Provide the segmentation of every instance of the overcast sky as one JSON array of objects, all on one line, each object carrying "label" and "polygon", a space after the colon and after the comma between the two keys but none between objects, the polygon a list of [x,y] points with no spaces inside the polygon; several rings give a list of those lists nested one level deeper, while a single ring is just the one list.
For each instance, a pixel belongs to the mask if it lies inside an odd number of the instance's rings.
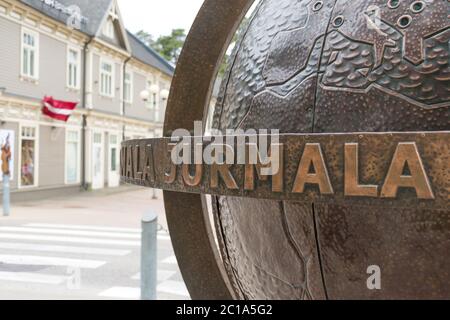
[{"label": "overcast sky", "polygon": [[121,12],[126,28],[134,33],[140,30],[144,30],[156,37],[160,35],[169,35],[172,29],[183,28],[188,32],[204,0],[118,0]]}]

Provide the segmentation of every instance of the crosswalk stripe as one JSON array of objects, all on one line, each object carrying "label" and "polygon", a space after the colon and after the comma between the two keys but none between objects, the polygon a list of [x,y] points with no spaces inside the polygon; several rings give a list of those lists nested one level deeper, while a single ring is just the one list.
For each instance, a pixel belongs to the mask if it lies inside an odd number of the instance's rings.
[{"label": "crosswalk stripe", "polygon": [[67,281],[67,277],[51,275],[38,274],[34,273],[14,272],[0,272],[0,280],[5,281],[21,282],[32,283],[44,284],[57,285]]},{"label": "crosswalk stripe", "polygon": [[157,291],[159,292],[178,295],[181,296],[189,297],[189,293],[184,283],[179,281],[175,281],[169,280],[163,282],[157,286]]},{"label": "crosswalk stripe", "polygon": [[[158,268],[157,273],[157,281],[161,282],[165,281],[169,279],[176,274],[176,271],[160,270]],[[131,277],[132,280],[140,280],[140,273],[138,273]]]},{"label": "crosswalk stripe", "polygon": [[84,247],[64,246],[50,245],[38,244],[20,243],[4,242],[0,242],[0,249],[19,250],[29,251],[48,252],[70,253],[89,254],[97,255],[114,256],[124,256],[129,254],[132,252],[129,250],[112,249]]},{"label": "crosswalk stripe", "polygon": [[157,237],[158,240],[165,240],[169,241],[171,240],[170,236],[166,235],[164,235],[158,234]]},{"label": "crosswalk stripe", "polygon": [[[124,299],[140,299],[140,288],[132,287],[113,287],[99,293],[98,296],[103,297],[109,298]],[[159,285],[158,286],[157,293],[173,294],[182,297],[189,298],[189,293],[186,287],[183,282],[175,281],[166,281]]]},{"label": "crosswalk stripe", "polygon": [[83,231],[73,230],[46,229],[26,227],[0,227],[0,231],[11,232],[37,233],[40,234],[59,234],[68,235],[85,236],[104,237],[109,238],[140,239],[140,234],[132,234],[109,232]]},{"label": "crosswalk stripe", "polygon": [[28,223],[30,224],[25,224],[25,226],[30,227],[47,228],[70,229],[74,230],[78,229],[82,230],[99,231],[124,232],[135,233],[140,233],[142,229],[138,228],[129,228],[107,227],[103,227],[87,225],[76,225],[56,224],[34,223]]},{"label": "crosswalk stripe", "polygon": [[139,299],[140,297],[140,288],[130,287],[112,287],[98,294],[98,296],[103,297],[109,298],[126,299]]},{"label": "crosswalk stripe", "polygon": [[[98,232],[78,230],[67,230],[55,229],[48,227],[41,226],[31,227],[35,224],[28,224],[23,227],[0,227],[0,231],[13,232],[25,232],[43,234],[62,234],[66,235],[89,236],[93,236],[113,238],[121,238],[140,239],[140,234],[121,233],[113,232]],[[165,240],[170,241],[171,239],[169,234],[165,231],[159,231],[157,234],[157,238],[160,240]],[[51,225],[44,225],[49,226]]]},{"label": "crosswalk stripe", "polygon": [[6,233],[0,233],[0,239],[28,240],[39,241],[63,242],[70,243],[98,244],[123,246],[140,247],[140,241],[118,240],[103,239],[87,238],[74,237],[60,236],[32,235],[28,234]]},{"label": "crosswalk stripe", "polygon": [[95,269],[107,263],[104,261],[91,260],[71,259],[55,257],[30,256],[26,255],[0,255],[0,263],[12,264],[17,265],[34,265],[57,266],[65,266],[69,267],[82,268]]}]

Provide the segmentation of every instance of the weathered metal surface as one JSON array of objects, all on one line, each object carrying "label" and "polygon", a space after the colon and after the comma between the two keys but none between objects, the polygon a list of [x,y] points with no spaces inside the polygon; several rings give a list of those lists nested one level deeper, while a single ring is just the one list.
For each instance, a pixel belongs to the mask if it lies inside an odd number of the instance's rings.
[{"label": "weathered metal surface", "polygon": [[[172,152],[177,143],[168,138],[141,140],[133,140],[123,143],[121,153],[121,181],[171,191],[273,200],[283,200],[310,203],[327,203],[365,206],[370,205],[389,208],[414,206],[424,209],[445,209],[449,206],[450,187],[449,183],[450,169],[450,132],[421,132],[423,133],[353,134],[318,134],[314,135],[296,134],[279,136],[276,144],[279,148],[277,159],[279,169],[276,174],[263,176],[261,168],[265,166],[250,163],[248,155],[246,163],[238,164],[237,160],[239,150],[252,151],[249,144],[238,144],[239,137],[224,139],[234,141],[234,149],[229,143],[215,148],[230,152],[232,164],[174,164]],[[180,144],[189,142],[189,153],[194,152],[196,138],[185,138]],[[202,142],[201,155],[207,154],[211,142]]]},{"label": "weathered metal surface", "polygon": [[[340,155],[330,160],[323,141],[324,164],[339,169],[340,174],[328,173],[331,189],[324,174],[321,179],[324,192],[355,194],[351,197],[331,197],[337,202],[323,202],[323,197],[309,198],[310,202],[252,199],[235,190],[232,196],[215,196],[214,209],[221,256],[217,252],[201,195],[165,191],[165,204],[175,249],[183,275],[193,298],[298,299],[385,298],[450,298],[450,242],[450,226],[448,200],[448,167],[438,175],[430,174],[428,190],[426,178],[413,182],[422,185],[421,197],[430,197],[430,189],[436,199],[418,200],[410,189],[400,189],[396,199],[369,199],[375,195],[392,196],[396,192],[391,186],[399,182],[410,183],[400,178],[385,179],[400,170],[391,160],[400,142],[415,142],[427,173],[432,159],[448,154],[448,147],[436,148],[419,137],[388,144],[368,150],[359,140],[347,141],[347,161],[343,162],[344,146],[339,149]],[[224,79],[214,118],[214,127],[221,129],[279,129],[281,133],[312,133],[450,131],[450,71],[448,42],[450,38],[450,1],[382,0],[262,0],[236,46],[229,69]],[[227,45],[251,0],[206,0],[189,36],[177,68],[168,105],[164,135],[168,137],[177,128],[192,130],[194,121],[204,119],[214,79]],[[368,290],[366,269],[371,265],[379,265],[382,271],[382,290]],[[185,171],[186,185],[176,189],[192,192],[198,182],[193,172]],[[431,206],[440,196],[435,187],[436,181],[447,193],[447,199],[435,208]],[[273,188],[267,183],[257,181],[254,186],[272,196]],[[414,154],[416,150],[407,143],[397,155]],[[353,172],[346,178],[354,183],[342,184],[342,169]],[[293,189],[297,171],[296,167],[288,177]],[[404,172],[421,170],[417,161]],[[358,143],[359,163],[355,161],[356,146],[350,143]],[[364,161],[381,157],[370,166]],[[183,182],[177,175],[173,184]],[[448,164],[448,158],[440,164]]]},{"label": "weathered metal surface", "polygon": [[[408,0],[398,1],[379,0],[341,1],[283,1],[267,0],[262,2],[233,57],[233,64],[223,83],[222,95],[216,108],[215,127],[221,129],[279,129],[283,133],[312,133],[430,131],[450,129],[449,22],[450,3],[446,1],[421,2],[424,8],[417,10],[417,1]],[[450,275],[442,270],[450,270],[450,260],[443,252],[450,251],[449,236],[448,209],[434,211],[413,207],[403,210],[374,206],[315,204],[309,208],[304,206],[292,207],[290,202],[283,203],[231,197],[219,197],[218,215],[229,259],[234,269],[234,274],[246,298],[381,298],[450,297]],[[369,290],[365,284],[367,266],[378,263],[389,282],[379,290]],[[275,248],[266,260],[260,253],[262,242],[248,237],[249,225],[271,233],[264,239],[264,246]],[[288,219],[300,212],[312,217],[307,226],[298,229],[298,220]],[[382,229],[397,215],[398,229],[407,232],[403,240],[393,227]],[[303,275],[305,287],[287,276],[293,271]],[[326,12],[328,16],[322,18],[325,28],[317,27],[316,18]],[[432,255],[428,249],[412,251],[426,241],[426,248],[436,248]],[[403,27],[401,18],[409,15],[411,23]],[[369,218],[362,223],[363,211]],[[305,261],[310,261],[308,268],[302,267]],[[379,243],[389,244],[377,250]],[[418,267],[411,266],[411,261],[418,262]],[[308,241],[312,234],[316,244]],[[364,192],[373,192],[371,187]]]}]

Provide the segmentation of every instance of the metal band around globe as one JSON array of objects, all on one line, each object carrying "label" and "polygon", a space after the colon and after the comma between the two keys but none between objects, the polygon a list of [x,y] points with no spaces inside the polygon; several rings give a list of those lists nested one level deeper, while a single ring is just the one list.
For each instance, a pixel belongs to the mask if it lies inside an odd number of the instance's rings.
[{"label": "metal band around globe", "polygon": [[[276,160],[279,168],[273,176],[265,176],[261,174],[262,164],[212,164],[174,165],[172,159],[172,150],[177,143],[172,143],[170,138],[128,141],[123,144],[121,152],[121,170],[122,182],[131,183],[170,191],[203,194],[303,202],[316,202],[351,203],[355,205],[373,205],[391,207],[408,207],[413,205],[429,209],[446,209],[449,204],[448,174],[450,169],[450,132],[422,132],[410,133],[322,134],[311,135],[293,134],[277,136],[279,152]],[[224,144],[215,146],[219,148],[233,150],[232,157],[237,156],[239,145],[234,142],[234,147]],[[189,143],[189,152],[194,152],[194,138],[185,138]],[[206,150],[210,142],[203,142],[201,153]],[[228,136],[226,140],[243,140]]]},{"label": "metal band around globe", "polygon": [[[165,116],[164,137],[170,137],[173,131],[179,128],[194,130],[194,121],[201,121],[206,118],[211,93],[224,55],[238,27],[254,0],[205,0],[190,31],[178,61],[172,83]],[[238,298],[223,264],[221,255],[217,247],[203,195],[178,192],[164,191],[164,198],[165,210],[172,242],[181,272],[192,299],[222,300]]]}]

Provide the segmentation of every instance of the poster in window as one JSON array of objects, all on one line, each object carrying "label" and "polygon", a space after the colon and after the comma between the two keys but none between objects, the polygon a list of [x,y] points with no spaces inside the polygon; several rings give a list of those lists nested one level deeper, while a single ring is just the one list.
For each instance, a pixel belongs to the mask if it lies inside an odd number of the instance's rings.
[{"label": "poster in window", "polygon": [[34,186],[35,182],[35,140],[30,140],[22,139],[21,162],[21,186]]},{"label": "poster in window", "polygon": [[[9,145],[11,154],[10,159],[8,165],[9,165],[10,179],[12,180],[14,176],[14,169],[15,141],[15,132],[12,130],[0,130],[0,146],[3,151],[4,147]],[[1,157],[0,160],[1,165],[0,167],[3,168],[3,161],[2,159],[7,157]]]}]

